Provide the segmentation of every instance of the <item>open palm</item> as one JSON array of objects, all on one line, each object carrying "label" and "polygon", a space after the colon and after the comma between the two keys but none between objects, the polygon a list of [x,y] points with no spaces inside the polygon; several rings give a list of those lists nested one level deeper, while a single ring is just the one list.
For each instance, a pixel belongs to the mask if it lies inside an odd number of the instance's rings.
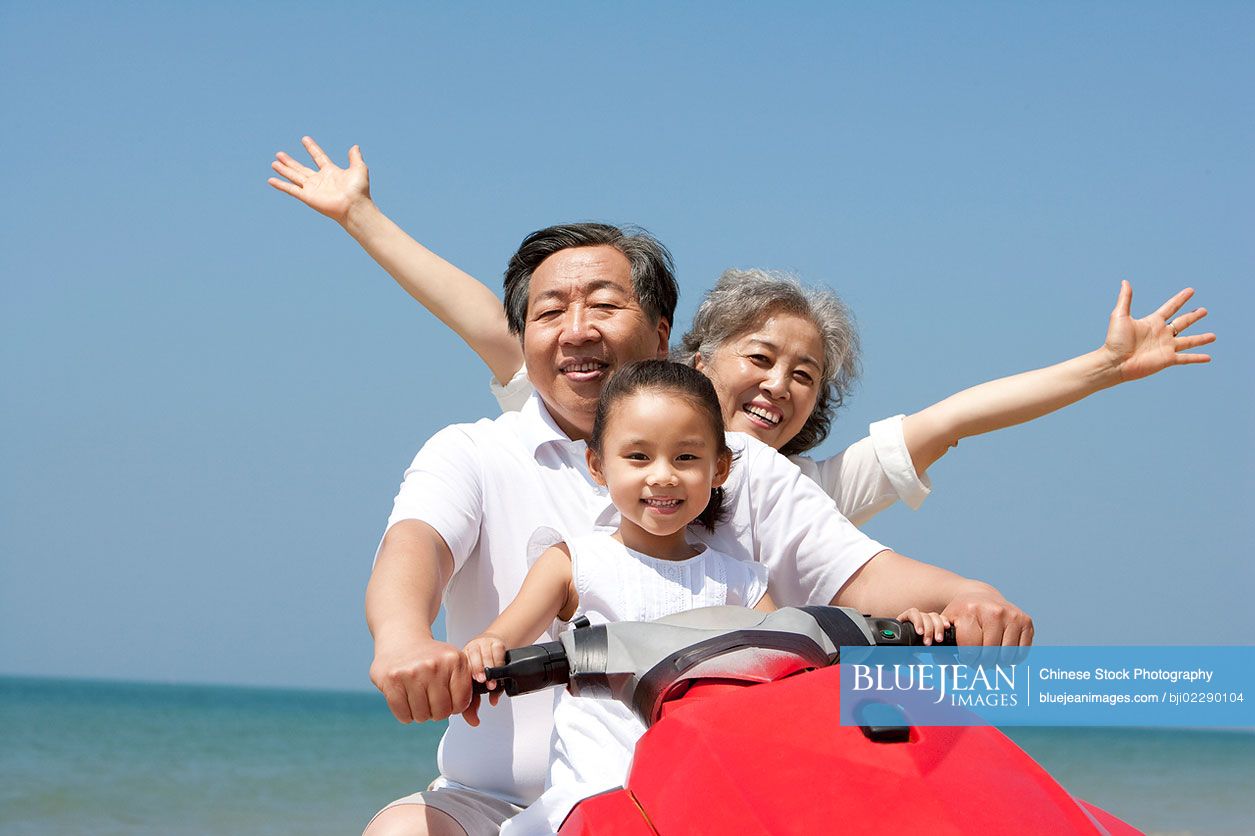
[{"label": "open palm", "polygon": [[350,209],[356,202],[369,199],[369,175],[359,147],[355,145],[348,151],[349,163],[348,169],[337,167],[311,137],[302,137],[302,143],[318,169],[311,169],[284,152],[278,152],[271,168],[284,178],[272,177],[267,181],[270,185],[291,195],[317,211],[343,224]]},{"label": "open palm", "polygon": [[1170,366],[1210,362],[1211,356],[1204,354],[1191,354],[1182,352],[1214,342],[1215,333],[1181,336],[1183,331],[1207,315],[1206,309],[1198,308],[1173,319],[1176,314],[1193,295],[1193,288],[1183,289],[1148,316],[1134,320],[1131,315],[1132,290],[1129,281],[1123,281],[1116,305],[1111,315],[1105,346],[1111,354],[1124,381],[1134,380],[1154,374]]}]

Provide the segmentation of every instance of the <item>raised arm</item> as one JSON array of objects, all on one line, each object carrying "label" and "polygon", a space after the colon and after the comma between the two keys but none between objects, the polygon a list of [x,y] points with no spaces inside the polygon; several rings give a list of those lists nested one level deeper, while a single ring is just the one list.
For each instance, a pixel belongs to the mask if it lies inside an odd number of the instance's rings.
[{"label": "raised arm", "polygon": [[1132,287],[1124,280],[1111,316],[1105,344],[1095,351],[1052,366],[988,382],[958,393],[903,419],[903,435],[916,470],[921,475],[960,440],[1036,419],[1114,385],[1152,375],[1171,366],[1210,362],[1210,355],[1182,353],[1215,341],[1214,333],[1181,337],[1182,332],[1207,315],[1202,307],[1173,318],[1195,292],[1189,288],[1182,290],[1149,315],[1135,321],[1131,315]]},{"label": "raised arm", "polygon": [[392,712],[401,723],[441,719],[465,710],[471,699],[471,679],[466,657],[457,647],[434,639],[431,628],[441,604],[441,593],[453,572],[454,561],[446,542],[434,528],[418,520],[402,520],[391,527],[385,535],[366,592],[366,618],[375,643],[375,655],[370,671],[371,681],[382,691]]},{"label": "raised arm", "polygon": [[284,152],[278,152],[271,168],[281,176],[269,178],[268,183],[339,223],[402,288],[462,338],[487,365],[498,382],[507,383],[523,364],[519,341],[508,332],[501,302],[488,287],[417,242],[381,212],[370,197],[368,172],[358,145],[348,150],[349,166],[345,170],[335,165],[311,137],[301,139],[317,168],[312,170]]}]

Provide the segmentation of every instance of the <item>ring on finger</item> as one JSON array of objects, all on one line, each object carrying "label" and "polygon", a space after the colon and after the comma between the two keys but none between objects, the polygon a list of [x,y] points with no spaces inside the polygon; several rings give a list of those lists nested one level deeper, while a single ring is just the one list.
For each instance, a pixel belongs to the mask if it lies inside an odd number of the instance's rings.
[{"label": "ring on finger", "polygon": [[1175,325],[1174,321],[1168,321],[1164,324],[1166,324],[1174,338],[1179,334],[1179,329]]}]

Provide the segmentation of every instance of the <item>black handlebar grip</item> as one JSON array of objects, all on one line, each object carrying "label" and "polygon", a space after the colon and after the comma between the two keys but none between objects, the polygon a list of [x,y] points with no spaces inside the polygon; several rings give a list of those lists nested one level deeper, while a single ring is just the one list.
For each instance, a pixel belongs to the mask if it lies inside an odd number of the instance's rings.
[{"label": "black handlebar grip", "polygon": [[[513,679],[513,672],[508,661],[506,665],[499,667],[489,666],[485,667],[486,682],[480,682],[472,678],[472,695],[482,695],[489,694],[495,691],[505,691],[503,680]],[[491,692],[487,686],[487,682],[496,680],[496,686]],[[507,651],[507,660],[509,660],[509,651]]]},{"label": "black handlebar grip", "polygon": [[[487,666],[485,672],[487,679],[496,681],[496,691],[504,692],[509,697],[567,683],[569,669],[565,652],[560,642],[555,641],[508,650],[506,654],[506,664],[501,666]],[[490,693],[484,684],[473,680],[473,694]]]}]

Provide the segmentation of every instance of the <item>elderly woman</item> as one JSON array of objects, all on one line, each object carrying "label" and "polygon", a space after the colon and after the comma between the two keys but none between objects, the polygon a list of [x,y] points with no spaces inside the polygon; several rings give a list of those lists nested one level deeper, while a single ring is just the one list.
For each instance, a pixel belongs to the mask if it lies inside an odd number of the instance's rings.
[{"label": "elderly woman", "polygon": [[[968,388],[916,413],[873,423],[868,436],[834,457],[817,461],[802,454],[821,443],[858,373],[858,338],[845,305],[829,291],[804,288],[791,276],[759,270],[728,270],[708,294],[681,343],[680,358],[706,373],[715,384],[729,429],[754,435],[787,456],[831,495],[842,513],[858,525],[899,499],[917,509],[930,491],[925,471],[961,439],[1032,420],[1116,384],[1149,376],[1170,366],[1208,362],[1209,355],[1182,353],[1214,341],[1214,333],[1182,337],[1180,333],[1207,315],[1203,308],[1175,316],[1194,291],[1183,289],[1148,316],[1134,321],[1131,315],[1132,286],[1123,281],[1102,347],[1068,361]],[[518,339],[509,332],[501,303],[490,289],[419,244],[382,213],[370,198],[368,172],[358,146],[350,148],[348,169],[337,168],[310,137],[301,140],[318,168],[312,170],[285,153],[278,153],[272,167],[282,178],[270,178],[269,183],[338,222],[402,287],[465,340],[493,372],[492,390],[504,410],[517,409],[531,392]]]},{"label": "elderly woman", "polygon": [[[1185,348],[1213,341],[1214,334],[1179,338],[1178,332],[1207,314],[1202,308],[1169,321],[1193,292],[1183,289],[1154,314],[1137,321],[1130,317],[1132,286],[1123,282],[1104,345],[1095,351],[1049,367],[989,382],[963,391],[908,416],[899,415],[871,424],[868,435],[833,457],[817,460],[804,454],[826,440],[835,413],[858,376],[859,339],[847,308],[832,291],[805,287],[787,274],[756,269],[726,271],[703,301],[675,356],[704,372],[716,386],[728,429],[751,434],[780,451],[832,496],[843,514],[859,525],[899,500],[916,510],[931,491],[926,470],[960,440],[1037,418],[1118,383],[1145,377],[1171,365],[1204,362],[1210,357],[1179,353]],[[507,386],[491,385],[503,410],[518,409],[531,391],[522,367]]]}]

